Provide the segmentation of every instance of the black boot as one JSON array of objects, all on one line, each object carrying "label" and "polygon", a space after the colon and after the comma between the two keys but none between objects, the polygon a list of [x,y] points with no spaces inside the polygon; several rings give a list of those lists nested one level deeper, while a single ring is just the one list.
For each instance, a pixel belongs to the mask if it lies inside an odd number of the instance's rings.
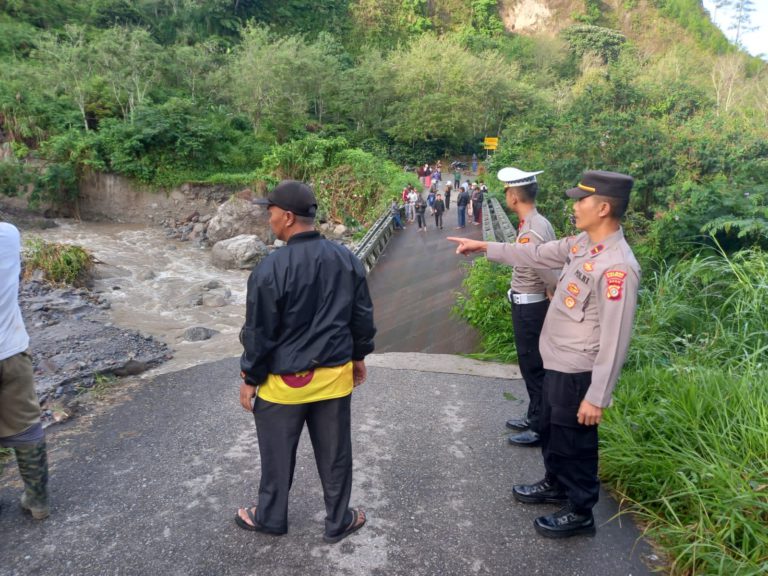
[{"label": "black boot", "polygon": [[539,517],[534,522],[535,529],[542,535],[548,538],[565,538],[578,535],[585,535],[594,536],[596,532],[593,515],[591,510],[583,511],[574,511],[569,505],[556,512],[549,515]]},{"label": "black boot", "polygon": [[517,446],[532,447],[536,447],[541,445],[539,434],[531,430],[527,430],[518,434],[509,435],[508,440],[509,444]]},{"label": "black boot", "polygon": [[28,446],[14,448],[20,475],[25,485],[25,489],[21,499],[22,508],[31,513],[34,519],[42,520],[49,515],[49,507],[47,486],[48,482],[48,469],[46,444],[44,440]]},{"label": "black boot", "polygon": [[516,500],[521,502],[534,504],[547,503],[562,504],[567,501],[567,496],[564,489],[557,481],[546,478],[534,484],[526,485],[515,485],[513,488],[513,494]]}]

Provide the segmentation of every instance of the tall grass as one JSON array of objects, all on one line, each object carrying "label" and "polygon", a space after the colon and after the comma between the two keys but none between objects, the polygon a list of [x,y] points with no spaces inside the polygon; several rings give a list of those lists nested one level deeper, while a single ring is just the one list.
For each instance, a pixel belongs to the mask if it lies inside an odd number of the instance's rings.
[{"label": "tall grass", "polygon": [[686,364],[740,368],[768,366],[768,256],[764,252],[749,250],[730,256],[723,254],[701,255],[662,269],[643,280],[633,341],[628,360],[630,366]]},{"label": "tall grass", "polygon": [[24,254],[25,276],[30,277],[35,270],[41,270],[46,281],[56,284],[63,284],[77,286],[84,286],[89,280],[93,264],[90,254],[79,246],[51,243],[38,238],[33,238],[25,243]]},{"label": "tall grass", "polygon": [[649,533],[663,544],[673,561],[673,574],[759,575],[768,573],[768,386],[768,352],[768,255],[759,251],[744,251],[731,256],[721,253],[697,257],[664,269],[646,280],[647,287],[642,294],[628,366],[615,393],[615,407],[607,412],[601,435],[601,475],[633,504],[629,507],[648,521]]},{"label": "tall grass", "polygon": [[631,503],[629,508],[648,521],[648,533],[664,546],[673,562],[673,574],[759,575],[768,573],[768,388],[765,383],[768,371],[741,373],[731,370],[704,367],[680,368],[647,367],[624,375],[615,399],[615,407],[607,412],[601,431],[601,476]]}]

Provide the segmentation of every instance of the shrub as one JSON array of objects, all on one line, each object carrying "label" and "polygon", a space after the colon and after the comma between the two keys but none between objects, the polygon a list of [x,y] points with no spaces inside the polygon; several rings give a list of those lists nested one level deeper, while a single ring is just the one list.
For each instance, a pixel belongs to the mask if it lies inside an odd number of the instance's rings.
[{"label": "shrub", "polygon": [[29,277],[35,270],[41,270],[46,281],[55,284],[63,284],[75,286],[84,286],[90,279],[90,273],[93,265],[91,255],[81,247],[74,245],[67,245],[47,242],[40,239],[32,239],[25,244],[24,254],[25,276]]},{"label": "shrub", "polygon": [[463,284],[463,292],[457,296],[457,303],[454,311],[480,332],[484,356],[505,362],[515,362],[517,357],[514,341],[514,334],[512,326],[510,306],[506,298],[511,270],[508,266],[499,265],[482,257],[473,260]]},{"label": "shrub", "polygon": [[27,181],[22,165],[14,159],[0,161],[0,194],[7,196],[15,196],[19,194],[21,188]]}]

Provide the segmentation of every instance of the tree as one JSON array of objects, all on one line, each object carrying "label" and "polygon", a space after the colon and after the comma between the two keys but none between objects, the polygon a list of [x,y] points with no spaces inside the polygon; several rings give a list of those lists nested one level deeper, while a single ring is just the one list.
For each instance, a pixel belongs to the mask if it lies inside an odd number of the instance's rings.
[{"label": "tree", "polygon": [[265,128],[274,131],[280,141],[285,140],[295,126],[304,126],[312,116],[321,123],[336,86],[337,80],[341,74],[341,67],[334,44],[324,37],[313,43],[308,43],[298,36],[281,37],[272,35],[266,27],[251,25],[243,31],[243,41],[231,61],[228,69],[231,79],[231,95],[236,105],[251,118],[257,132]]},{"label": "tree", "polygon": [[495,52],[484,52],[477,56],[461,46],[452,36],[440,37],[427,34],[417,39],[408,49],[393,53],[388,60],[392,75],[392,92],[396,95],[388,110],[387,132],[396,140],[407,143],[425,140],[444,140],[458,144],[479,139],[486,130],[495,130],[507,115],[523,108],[526,97],[514,79],[519,75],[516,66],[506,62]]},{"label": "tree", "polygon": [[219,50],[213,41],[209,41],[191,45],[178,44],[172,47],[173,61],[170,72],[174,75],[190,96],[192,101],[196,102],[200,92],[209,77],[214,73],[219,62]]},{"label": "tree", "polygon": [[95,44],[95,50],[99,67],[99,72],[109,83],[112,89],[113,95],[123,114],[124,119],[133,121],[135,110],[144,104],[150,89],[158,78],[161,53],[160,46],[154,42],[146,29],[116,26],[103,32]]},{"label": "tree", "polygon": [[743,47],[742,38],[744,34],[755,29],[751,24],[751,16],[755,9],[753,0],[732,0],[733,15],[731,25],[729,29],[733,31],[734,35],[734,42],[738,47]]},{"label": "tree", "polygon": [[59,88],[73,99],[80,112],[85,131],[89,130],[86,111],[87,97],[87,86],[93,75],[95,60],[95,56],[91,47],[87,42],[84,27],[67,24],[60,36],[53,33],[44,34],[34,55],[51,72],[50,79],[55,89]]},{"label": "tree", "polygon": [[718,114],[722,111],[727,113],[732,105],[734,94],[734,89],[738,80],[742,78],[744,65],[744,57],[740,54],[736,53],[717,58],[714,63],[711,72],[711,78],[715,93],[716,110]]}]

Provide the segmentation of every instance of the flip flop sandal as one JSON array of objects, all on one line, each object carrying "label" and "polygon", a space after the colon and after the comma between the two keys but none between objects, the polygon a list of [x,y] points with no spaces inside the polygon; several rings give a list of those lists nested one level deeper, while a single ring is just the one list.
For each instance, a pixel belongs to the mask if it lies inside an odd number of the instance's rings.
[{"label": "flip flop sandal", "polygon": [[239,512],[235,517],[235,522],[238,527],[247,531],[258,532],[273,535],[283,535],[288,531],[279,531],[268,528],[258,523],[254,512],[255,508],[250,507],[245,509],[248,517],[252,524],[250,524],[240,517]]},{"label": "flip flop sandal", "polygon": [[352,520],[346,529],[336,536],[323,535],[323,540],[327,543],[331,544],[336,543],[355,532],[364,526],[367,519],[363,510],[355,509],[350,509],[353,516]]}]

